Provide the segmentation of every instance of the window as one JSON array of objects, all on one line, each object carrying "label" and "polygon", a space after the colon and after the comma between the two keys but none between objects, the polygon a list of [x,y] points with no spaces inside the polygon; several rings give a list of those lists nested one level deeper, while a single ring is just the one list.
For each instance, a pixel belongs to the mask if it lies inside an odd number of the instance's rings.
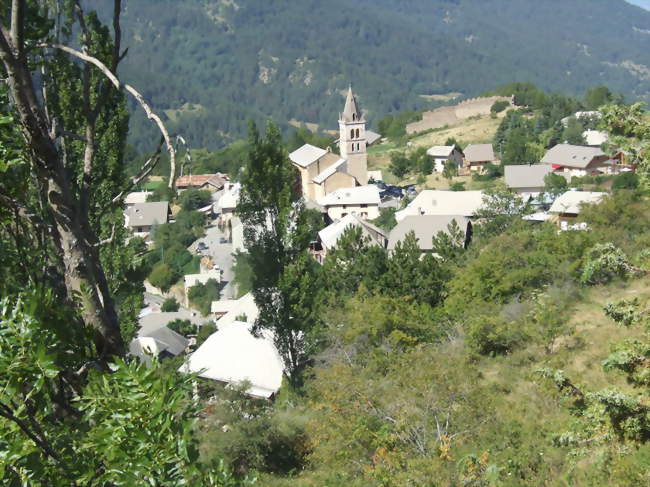
[{"label": "window", "polygon": [[356,119],[356,115],[354,112],[352,115],[352,120],[355,121]]},{"label": "window", "polygon": [[356,129],[356,138],[359,138],[359,133],[360,135],[359,129]]},{"label": "window", "polygon": [[360,204],[361,208],[366,208],[369,206],[366,204],[361,204],[361,206]]},{"label": "window", "polygon": [[354,129],[351,129],[350,138],[354,138],[355,137],[355,133]]}]

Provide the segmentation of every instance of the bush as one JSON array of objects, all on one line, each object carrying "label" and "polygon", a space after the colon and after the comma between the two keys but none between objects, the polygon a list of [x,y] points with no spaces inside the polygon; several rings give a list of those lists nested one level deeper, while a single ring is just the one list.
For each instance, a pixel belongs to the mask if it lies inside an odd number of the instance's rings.
[{"label": "bush", "polygon": [[167,327],[175,332],[187,337],[187,336],[196,334],[196,326],[189,320],[184,320],[178,319],[168,323]]},{"label": "bush", "polygon": [[170,298],[165,299],[161,307],[161,311],[164,312],[177,312],[179,309],[179,304],[175,298],[174,297],[170,297]]},{"label": "bush", "polygon": [[188,189],[180,193],[179,201],[181,208],[186,211],[196,210],[204,207],[211,203],[211,194],[208,190]]},{"label": "bush", "polygon": [[164,263],[157,263],[154,267],[148,278],[149,282],[154,286],[166,292],[178,279],[180,277],[174,272],[170,266]]},{"label": "bush", "polygon": [[450,185],[450,190],[453,191],[464,191],[466,190],[465,186],[465,182],[455,182]]},{"label": "bush", "polygon": [[611,281],[616,278],[624,278],[634,272],[634,268],[631,266],[622,250],[610,243],[596,245],[587,252],[586,260],[581,277],[581,282],[588,285],[603,284]]},{"label": "bush", "polygon": [[488,315],[481,315],[470,318],[467,324],[466,344],[471,351],[483,355],[493,355],[506,354],[512,351],[518,345],[526,341],[528,336],[521,323],[517,321],[509,321],[504,319],[495,313]]},{"label": "bush", "polygon": [[147,198],[147,202],[161,202],[165,201],[170,202],[174,199],[174,193],[166,184],[162,184],[157,187],[154,190]]},{"label": "bush", "polygon": [[218,330],[217,326],[214,322],[210,321],[201,325],[198,331],[196,338],[196,348],[200,347],[210,336]]},{"label": "bush", "polygon": [[632,172],[625,172],[616,176],[613,181],[612,186],[612,190],[636,190],[639,186],[639,177],[636,173]]},{"label": "bush", "polygon": [[188,296],[190,303],[200,311],[204,315],[209,315],[212,301],[218,300],[220,296],[221,285],[214,279],[210,279],[205,284],[199,283],[189,289]]},{"label": "bush", "polygon": [[495,114],[499,113],[503,111],[510,106],[510,103],[506,101],[496,101],[492,106],[490,111]]}]

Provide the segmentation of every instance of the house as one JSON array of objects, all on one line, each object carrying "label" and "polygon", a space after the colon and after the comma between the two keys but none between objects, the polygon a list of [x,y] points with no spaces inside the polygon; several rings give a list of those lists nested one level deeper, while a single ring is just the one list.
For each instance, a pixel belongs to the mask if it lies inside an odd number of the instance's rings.
[{"label": "house", "polygon": [[173,321],[180,320],[188,320],[198,328],[212,319],[210,318],[202,317],[197,313],[189,311],[179,311],[175,312],[153,312],[140,315],[138,320],[139,327],[138,336],[147,336],[149,332],[151,332],[164,326]]},{"label": "house", "polygon": [[609,140],[609,136],[607,132],[595,130],[587,130],[582,133],[582,135],[585,141],[585,145],[593,147],[600,147]]},{"label": "house", "polygon": [[596,204],[602,201],[607,193],[595,192],[590,192],[568,191],[556,198],[550,208],[549,212],[553,220],[557,221],[561,227],[572,223],[579,215],[581,211],[581,207],[586,204]]},{"label": "house", "polygon": [[259,311],[251,291],[238,299],[214,301],[211,304],[211,312],[217,320],[216,325],[220,326],[237,321],[255,322],[259,314]]},{"label": "house", "polygon": [[135,235],[145,238],[149,235],[154,225],[167,223],[169,212],[169,202],[150,202],[148,203],[137,203],[128,207],[125,212],[125,225],[133,231]]},{"label": "house", "polygon": [[133,205],[142,203],[146,203],[149,195],[154,193],[147,191],[140,191],[138,192],[134,192],[128,193],[125,197],[124,202],[127,207],[133,206]]},{"label": "house", "polygon": [[347,95],[344,110],[339,117],[339,155],[333,153],[329,150],[306,144],[289,154],[289,158],[298,171],[303,197],[308,200],[317,200],[339,189],[368,184],[367,157],[368,133],[366,129],[366,123],[355,97],[350,87]]},{"label": "house", "polygon": [[524,165],[509,165],[505,166],[505,183],[508,188],[518,193],[539,193],[544,191],[545,185],[545,179],[547,175],[553,172],[552,167],[545,164],[528,164]]},{"label": "house", "polygon": [[248,383],[246,393],[257,398],[272,399],[281,387],[284,371],[283,361],[274,343],[274,336],[270,330],[261,330],[256,337],[252,332],[253,324],[240,321],[234,321],[230,323],[218,325],[218,331],[212,334],[188,359],[178,370],[183,373],[196,373],[201,377],[214,380],[227,385],[238,385],[242,383]]},{"label": "house", "polygon": [[463,167],[463,160],[464,154],[459,149],[452,145],[453,146],[432,146],[427,151],[427,155],[433,158],[434,164],[434,171],[440,173],[444,171],[445,166],[448,161],[452,161],[458,170]]},{"label": "house", "polygon": [[166,325],[162,325],[157,328],[148,328],[146,331],[140,330],[135,338],[129,343],[129,353],[133,356],[137,357],[143,362],[150,364],[152,356],[160,359],[176,357],[185,351],[189,344],[189,340],[183,336],[167,327]]},{"label": "house", "polygon": [[396,221],[400,222],[408,216],[419,215],[441,215],[445,216],[454,215],[458,215],[470,218],[474,216],[477,211],[483,207],[484,203],[483,199],[485,194],[481,191],[463,191],[423,190],[417,196],[407,207],[402,210],[395,213]]},{"label": "house", "polygon": [[224,188],[225,184],[229,181],[229,177],[226,174],[218,173],[212,174],[204,174],[192,175],[192,174],[181,176],[176,180],[176,188],[180,191],[187,189],[196,189],[207,190],[213,192],[218,191]]},{"label": "house", "polygon": [[240,196],[241,187],[241,183],[226,183],[224,190],[217,202],[217,210],[219,213],[219,220],[220,224],[227,224],[234,215],[236,211]]},{"label": "house", "polygon": [[406,217],[397,224],[390,233],[387,249],[390,251],[394,250],[397,244],[403,241],[409,233],[413,232],[418,242],[419,248],[424,252],[432,252],[433,248],[433,237],[438,235],[439,231],[449,234],[449,227],[454,222],[463,233],[464,237],[462,244],[463,248],[467,248],[472,238],[472,225],[469,219],[464,216],[458,215],[413,215]]},{"label": "house", "polygon": [[614,165],[608,156],[598,147],[593,147],[564,144],[559,144],[548,150],[540,163],[550,165],[554,171],[566,173],[572,176],[584,176],[588,174],[592,174],[611,173]]},{"label": "house", "polygon": [[376,185],[369,185],[339,189],[319,199],[318,203],[326,209],[328,215],[331,220],[338,220],[349,214],[356,215],[364,219],[376,219],[379,215],[379,206],[380,202],[379,189]]},{"label": "house", "polygon": [[464,149],[465,167],[468,167],[472,171],[483,172],[486,165],[489,164],[493,164],[497,162],[497,158],[495,156],[492,144],[470,144]]},{"label": "house", "polygon": [[369,147],[381,140],[382,136],[378,133],[377,133],[373,131],[367,130],[365,131],[366,139],[366,143],[367,147]]},{"label": "house", "polygon": [[322,264],[328,252],[336,248],[339,240],[346,230],[353,227],[359,228],[364,238],[368,239],[369,245],[385,248],[387,243],[388,237],[385,231],[353,214],[349,214],[318,232],[319,242],[318,248],[312,250],[313,255]]}]

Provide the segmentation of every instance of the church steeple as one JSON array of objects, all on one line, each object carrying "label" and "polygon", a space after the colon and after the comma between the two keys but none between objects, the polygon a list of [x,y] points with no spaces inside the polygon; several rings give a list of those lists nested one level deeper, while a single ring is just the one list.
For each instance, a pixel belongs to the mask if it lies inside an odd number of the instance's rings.
[{"label": "church steeple", "polygon": [[339,145],[341,157],[347,160],[348,173],[355,177],[358,183],[362,185],[367,184],[367,161],[366,144],[365,121],[350,85],[347,95],[344,109],[339,118],[339,126],[340,132]]},{"label": "church steeple", "polygon": [[362,115],[361,111],[358,106],[357,102],[350,85],[347,95],[344,110],[341,114],[340,117],[341,120],[347,122],[356,122],[362,120]]}]

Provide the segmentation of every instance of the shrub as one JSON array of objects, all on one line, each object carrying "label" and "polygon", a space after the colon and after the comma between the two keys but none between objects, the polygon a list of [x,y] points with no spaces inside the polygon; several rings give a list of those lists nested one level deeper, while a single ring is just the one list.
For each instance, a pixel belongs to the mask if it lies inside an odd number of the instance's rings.
[{"label": "shrub", "polygon": [[639,177],[636,173],[632,172],[625,172],[616,176],[613,181],[612,186],[612,190],[619,190],[624,189],[633,190],[638,188],[640,183],[639,181]]},{"label": "shrub", "polygon": [[593,285],[606,283],[616,278],[624,278],[634,272],[634,268],[631,266],[622,250],[610,243],[596,245],[587,252],[586,260],[580,280],[584,284]]},{"label": "shrub", "polygon": [[490,111],[495,114],[499,113],[503,111],[510,105],[509,102],[505,101],[501,100],[503,101],[496,101],[492,106]]},{"label": "shrub", "polygon": [[214,279],[210,279],[204,284],[199,283],[189,289],[188,296],[190,303],[198,309],[203,315],[209,315],[212,301],[218,300],[220,296],[221,285]]},{"label": "shrub", "polygon": [[168,323],[167,326],[170,329],[184,336],[187,336],[196,334],[196,326],[189,320],[184,320],[178,319]]},{"label": "shrub", "polygon": [[204,207],[211,203],[211,194],[208,190],[187,189],[180,194],[179,201],[181,208],[186,211],[196,210]]},{"label": "shrub", "polygon": [[175,274],[170,266],[164,263],[158,263],[153,269],[148,278],[149,282],[154,286],[164,291],[166,291],[177,281],[179,276]]},{"label": "shrub", "polygon": [[161,311],[164,312],[177,312],[179,309],[179,304],[175,298],[174,297],[170,297],[170,298],[165,299],[161,307]]},{"label": "shrub", "polygon": [[196,339],[196,348],[200,347],[209,337],[218,330],[217,326],[214,322],[210,321],[201,325],[197,334]]},{"label": "shrub", "polygon": [[522,324],[518,321],[507,321],[497,314],[493,314],[487,315],[481,315],[470,318],[467,324],[466,344],[471,351],[483,355],[493,355],[506,354],[512,351],[518,345],[526,341],[528,336]]}]

